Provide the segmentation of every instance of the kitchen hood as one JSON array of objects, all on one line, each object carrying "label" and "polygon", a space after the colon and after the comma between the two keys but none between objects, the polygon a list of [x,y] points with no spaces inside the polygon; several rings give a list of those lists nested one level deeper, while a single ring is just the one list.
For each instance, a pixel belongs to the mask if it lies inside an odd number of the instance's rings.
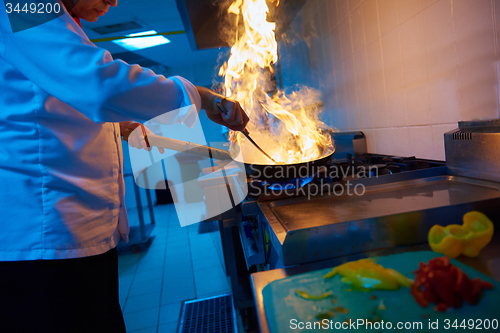
[{"label": "kitchen hood", "polygon": [[[190,44],[193,51],[204,49],[225,47],[229,46],[222,37],[221,30],[225,21],[228,17],[227,10],[233,1],[229,0],[176,0],[177,7],[179,12]],[[268,1],[269,8],[271,8],[269,15],[269,21],[274,21],[278,24],[276,34],[278,41],[282,31],[286,31],[288,27],[307,0],[281,0],[277,7],[272,4],[278,1]]]}]

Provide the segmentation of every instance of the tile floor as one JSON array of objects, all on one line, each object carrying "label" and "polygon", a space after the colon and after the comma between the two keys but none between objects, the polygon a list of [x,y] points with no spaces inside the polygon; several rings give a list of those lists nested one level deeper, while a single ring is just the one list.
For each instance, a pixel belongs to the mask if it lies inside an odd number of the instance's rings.
[{"label": "tile floor", "polygon": [[[198,234],[199,224],[181,228],[177,219],[173,205],[154,206],[156,224],[152,233],[153,239],[150,245],[137,254],[131,253],[128,246],[123,248],[119,257],[120,300],[128,333],[171,333],[176,332],[182,301],[186,300],[218,295],[230,292],[230,286],[224,272],[219,233]],[[138,224],[137,211],[129,210],[131,225]],[[150,223],[147,217],[145,223]]]}]

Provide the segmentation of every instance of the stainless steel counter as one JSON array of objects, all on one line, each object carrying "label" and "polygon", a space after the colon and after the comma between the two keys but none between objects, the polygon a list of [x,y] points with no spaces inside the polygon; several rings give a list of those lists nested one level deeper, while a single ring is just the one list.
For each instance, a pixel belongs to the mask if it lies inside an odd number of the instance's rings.
[{"label": "stainless steel counter", "polygon": [[[287,232],[292,232],[298,230],[367,219],[410,212],[416,209],[422,210],[468,203],[472,201],[479,201],[500,198],[500,192],[498,187],[500,184],[468,178],[445,175],[437,177],[418,179],[402,182],[366,187],[365,193],[361,196],[328,196],[310,200],[304,200],[304,198],[296,198],[268,203],[269,207]],[[310,216],[313,210],[314,215]]]},{"label": "stainless steel counter", "polygon": [[[326,261],[304,265],[297,266],[285,269],[278,269],[254,273],[251,276],[252,288],[259,327],[261,333],[270,333],[265,315],[262,292],[263,288],[273,281],[307,272],[336,266],[342,263],[367,257],[381,256],[412,251],[421,251],[430,249],[428,245],[419,245],[417,246],[392,248],[383,250],[372,251],[341,257]],[[500,233],[497,232],[492,241],[487,247],[483,249],[479,256],[475,258],[459,257],[458,260],[495,279],[500,282]]]},{"label": "stainless steel counter", "polygon": [[258,203],[264,227],[270,238],[269,244],[271,248],[268,262],[271,269],[310,263],[366,251],[399,246],[411,246],[426,243],[428,230],[435,224],[446,225],[460,222],[463,215],[469,211],[478,210],[495,220],[500,220],[500,182],[496,182],[451,175],[446,167],[436,168],[356,180],[351,184],[363,184],[365,192],[361,195],[336,194],[332,193],[309,197],[305,196]]}]

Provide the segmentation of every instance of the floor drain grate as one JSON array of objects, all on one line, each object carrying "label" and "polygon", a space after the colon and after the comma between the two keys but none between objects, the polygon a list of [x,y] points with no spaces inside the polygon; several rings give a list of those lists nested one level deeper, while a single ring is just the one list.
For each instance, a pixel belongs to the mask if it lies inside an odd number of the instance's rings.
[{"label": "floor drain grate", "polygon": [[198,234],[201,234],[214,232],[219,230],[218,223],[218,221],[213,221],[211,222],[203,222],[199,223]]},{"label": "floor drain grate", "polygon": [[185,301],[182,308],[180,325],[178,333],[237,333],[236,318],[235,312],[233,304],[232,294],[225,294],[225,295],[189,301]]}]

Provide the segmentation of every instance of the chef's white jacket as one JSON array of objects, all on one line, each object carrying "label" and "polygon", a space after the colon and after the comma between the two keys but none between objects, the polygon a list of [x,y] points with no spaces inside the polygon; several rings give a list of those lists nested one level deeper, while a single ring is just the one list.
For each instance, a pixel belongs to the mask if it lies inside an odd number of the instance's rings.
[{"label": "chef's white jacket", "polygon": [[[101,254],[115,247],[121,237],[127,240],[129,228],[124,201],[124,190],[120,132],[118,122],[132,120],[148,120],[169,111],[193,104],[200,110],[200,97],[192,84],[180,77],[167,78],[156,75],[150,70],[118,60],[113,60],[109,52],[94,45],[68,14],[36,27],[16,33],[12,32],[3,2],[0,1],[0,261],[76,258]],[[181,122],[193,115],[179,114],[175,118]]]}]

